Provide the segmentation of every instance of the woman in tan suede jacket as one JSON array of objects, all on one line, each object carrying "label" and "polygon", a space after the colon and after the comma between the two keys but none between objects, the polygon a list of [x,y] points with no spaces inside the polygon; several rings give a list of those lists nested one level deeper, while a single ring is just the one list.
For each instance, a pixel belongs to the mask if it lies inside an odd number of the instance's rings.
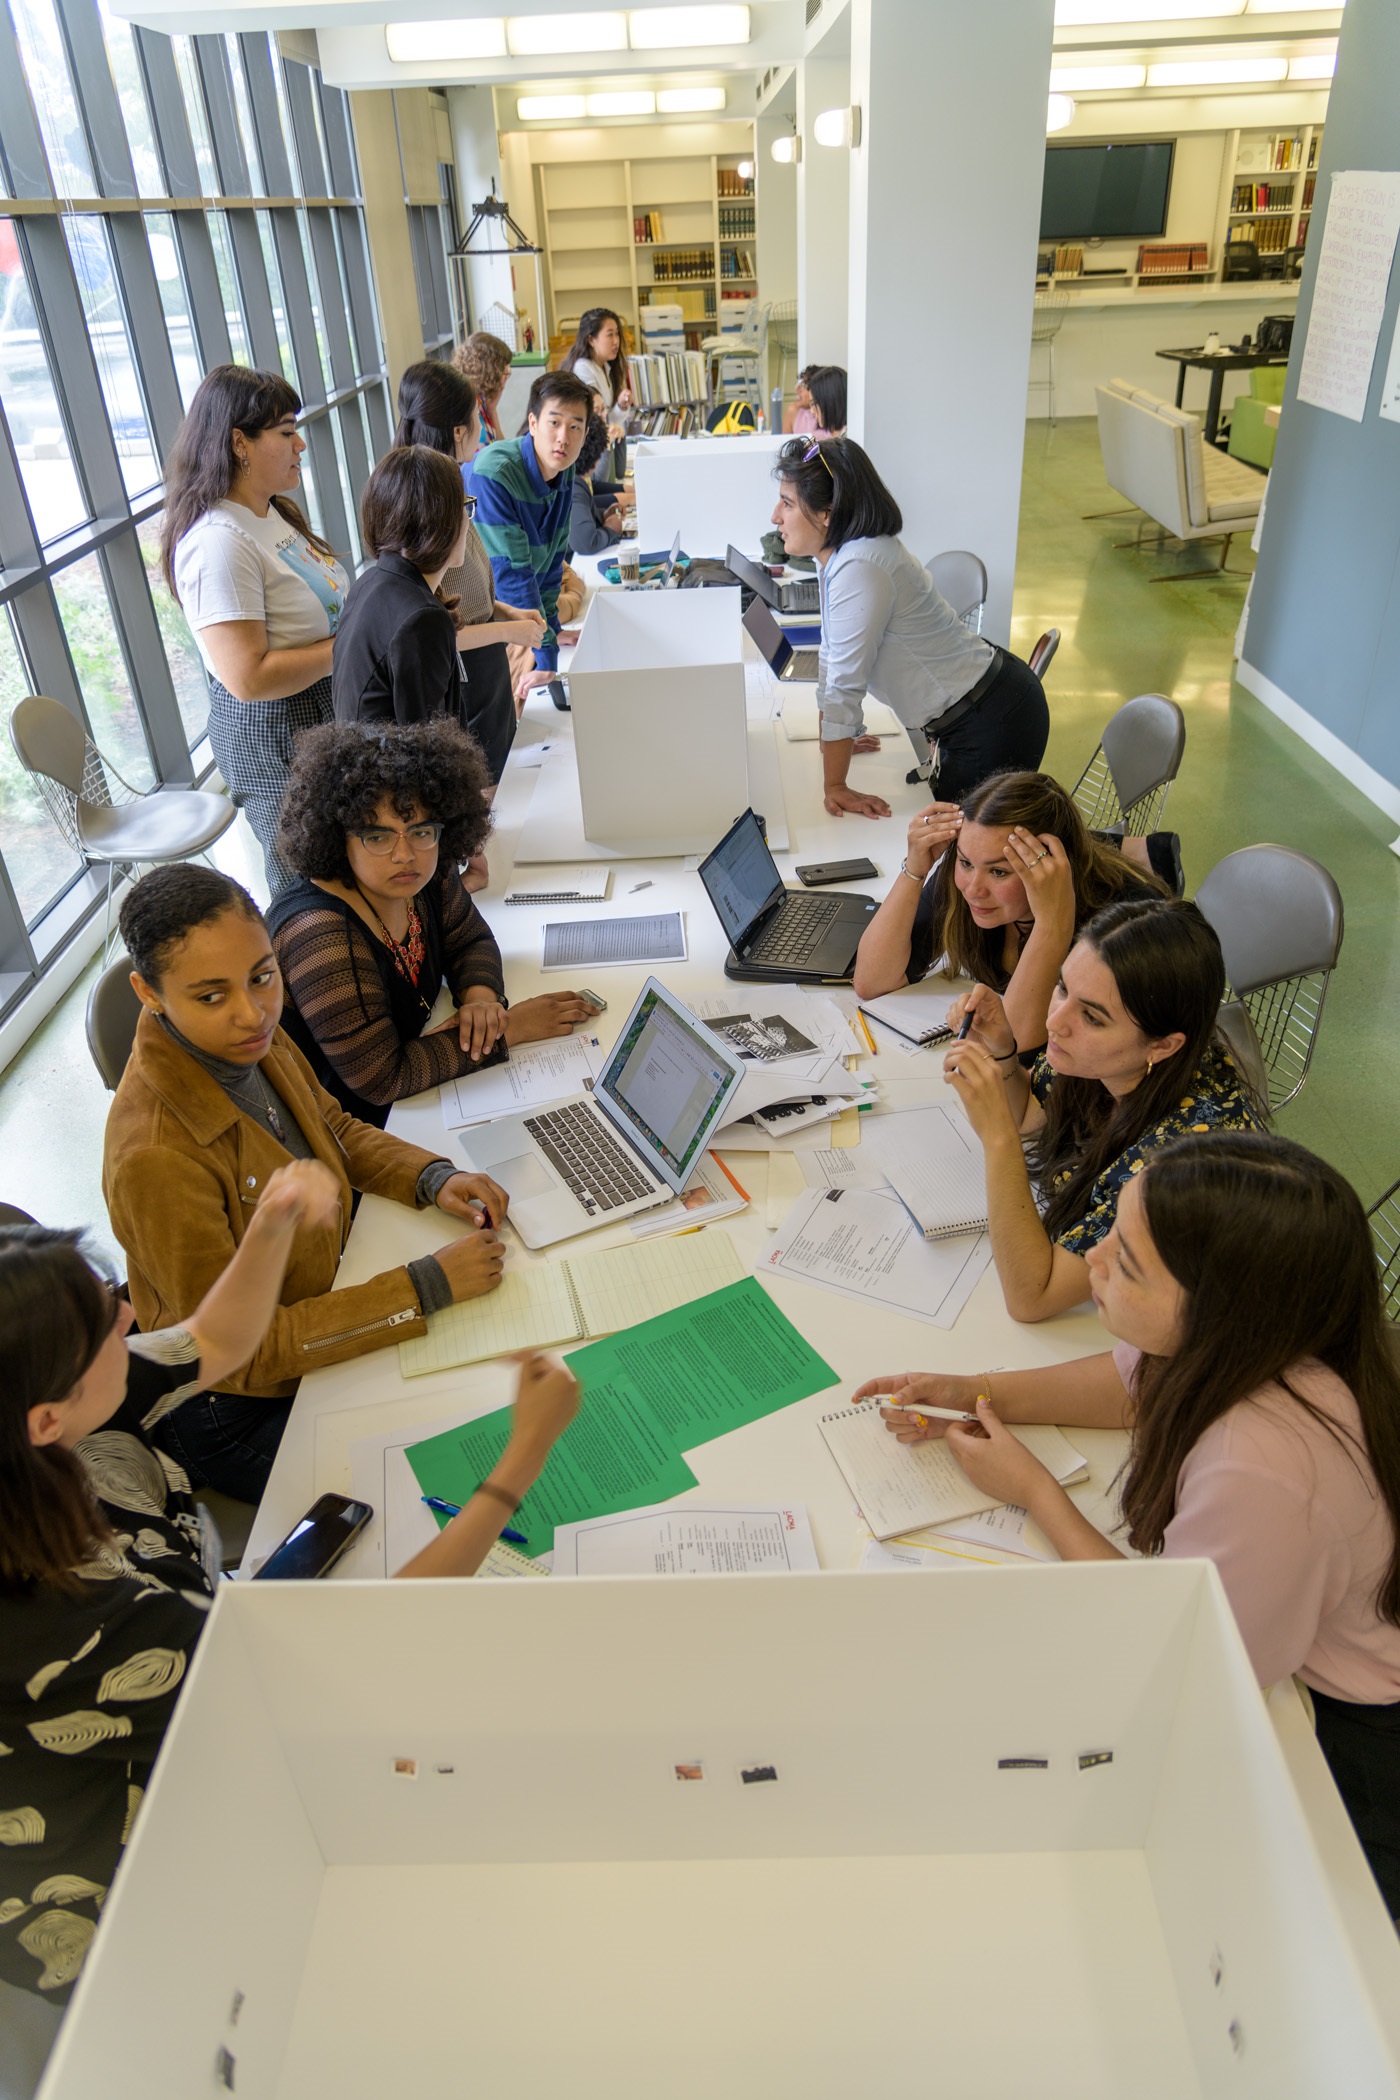
[{"label": "woman in tan suede jacket", "polygon": [[[269,936],[253,902],[236,883],[206,866],[157,867],[135,887],[122,909],[121,928],[143,1007],[132,1053],[111,1110],[105,1137],[103,1186],[114,1230],[128,1257],[130,1296],[142,1330],[182,1325],[237,1249],[270,1176],[290,1158],[317,1158],[340,1184],[337,1222],[298,1229],[272,1324],[241,1370],[222,1379],[220,1392],[185,1401],[160,1423],[157,1442],[197,1480],[252,1501],[261,1493],[301,1374],[424,1332],[426,1313],[498,1286],[503,1254],[495,1232],[508,1203],[500,1187],[353,1118],[319,1087],[304,1059],[279,1028],[283,991]],[[331,1290],[349,1229],[355,1190],[444,1211],[475,1229],[435,1251],[341,1292]]]}]

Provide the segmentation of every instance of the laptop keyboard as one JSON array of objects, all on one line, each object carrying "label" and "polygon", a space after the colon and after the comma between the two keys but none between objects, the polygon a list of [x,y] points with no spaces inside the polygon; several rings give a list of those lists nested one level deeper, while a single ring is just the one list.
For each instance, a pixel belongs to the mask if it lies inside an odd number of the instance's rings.
[{"label": "laptop keyboard", "polygon": [[610,1211],[633,1199],[657,1194],[655,1184],[642,1176],[628,1152],[614,1140],[586,1104],[576,1103],[524,1119],[524,1125],[589,1216]]},{"label": "laptop keyboard", "polygon": [[819,942],[827,927],[842,908],[840,900],[828,897],[805,897],[790,895],[773,922],[749,952],[747,960],[764,964],[797,964],[803,962]]},{"label": "laptop keyboard", "polygon": [[781,586],[782,610],[787,613],[816,611],[820,610],[820,587],[817,578],[800,583],[786,582]]},{"label": "laptop keyboard", "polygon": [[794,650],[791,662],[791,677],[798,681],[815,681],[818,675],[819,663],[819,651],[808,646]]}]

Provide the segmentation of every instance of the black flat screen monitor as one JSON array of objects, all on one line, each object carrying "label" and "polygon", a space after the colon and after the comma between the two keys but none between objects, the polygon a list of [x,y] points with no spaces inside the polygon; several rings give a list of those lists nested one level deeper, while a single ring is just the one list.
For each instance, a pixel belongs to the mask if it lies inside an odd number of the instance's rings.
[{"label": "black flat screen monitor", "polygon": [[1047,148],[1040,223],[1040,239],[1061,241],[1100,238],[1156,238],[1164,234],[1175,141],[1054,146]]}]

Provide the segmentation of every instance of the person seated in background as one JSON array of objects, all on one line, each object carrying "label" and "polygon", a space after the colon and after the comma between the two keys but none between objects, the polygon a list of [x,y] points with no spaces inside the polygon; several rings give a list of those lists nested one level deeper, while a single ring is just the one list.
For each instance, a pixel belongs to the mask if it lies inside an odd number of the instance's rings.
[{"label": "person seated in background", "polygon": [[[461,562],[445,569],[438,589],[452,613],[464,693],[462,720],[481,745],[493,781],[498,783],[513,740],[516,724],[509,653],[511,643],[530,649],[543,637],[543,615],[521,611],[496,599],[490,558],[469,516]],[[481,421],[472,384],[450,365],[426,359],[407,368],[400,383],[394,448],[421,445],[446,456],[458,467],[464,490],[470,466],[479,448]]]},{"label": "person seated in background", "polygon": [[785,409],[783,419],[783,433],[789,435],[810,435],[817,429],[818,420],[808,387],[811,375],[821,367],[809,364],[799,374],[796,381],[793,400]]},{"label": "person seated in background", "polygon": [[[1123,1190],[1113,1230],[1086,1258],[1099,1319],[1120,1344],[1110,1352],[1039,1370],[967,1377],[902,1372],[860,1387],[856,1400],[890,1392],[886,1424],[907,1445],[939,1437],[980,1491],[1028,1509],[1063,1561],[1122,1558],[1004,1424],[1033,1422],[1126,1430],[1131,1440],[1121,1498],[1128,1543],[1142,1554],[1214,1560],[1261,1688],[1297,1673],[1310,1690],[1318,1739],[1392,1917],[1400,1913],[1400,1393],[1363,1205],[1341,1174],[1297,1144],[1266,1134],[1210,1134],[1164,1147]],[[901,1400],[976,1412],[978,1426],[964,1429],[905,1412]]]},{"label": "person seated in background", "polygon": [[[184,1397],[224,1378],[257,1348],[277,1310],[285,1270],[306,1230],[335,1228],[340,1194],[335,1175],[318,1161],[297,1161],[270,1174],[232,1257],[179,1327],[137,1335],[130,1306],[84,1254],[80,1233],[33,1226],[0,1229],[0,1347],[7,1370],[0,1396],[0,1739],[5,1742],[6,1800],[0,1861],[0,1980],[66,2004],[90,1947],[219,1579],[217,1541],[190,1491],[190,1478],[151,1442],[152,1427]],[[408,1577],[472,1575],[577,1409],[577,1384],[561,1365],[537,1356],[522,1366],[510,1438],[499,1462],[462,1511],[400,1574]]]},{"label": "person seated in background", "polygon": [[820,582],[821,627],[817,687],[826,813],[889,817],[888,802],[847,785],[851,758],[864,744],[863,702],[867,693],[889,705],[904,725],[920,762],[916,777],[933,777],[944,800],[954,803],[992,771],[1038,768],[1048,737],[1049,715],[1041,682],[1027,664],[970,632],[899,539],[903,514],[863,449],[849,439],[789,440],[773,468],[780,487],[773,518],[789,555],[814,557]]},{"label": "person seated in background", "polygon": [[[1047,1050],[1028,1074],[1019,1060],[1017,1039],[999,995],[981,984],[951,1007],[947,1021],[955,1030],[970,1011],[972,1035],[949,1050],[943,1066],[984,1148],[990,1243],[1008,1310],[1016,1320],[1038,1321],[1084,1301],[1092,1285],[1085,1257],[1111,1230],[1121,1190],[1152,1154],[1177,1137],[1219,1129],[1259,1128],[1265,1115],[1216,1032],[1226,976],[1217,937],[1196,906],[1165,898],[1112,903],[1088,921],[1065,958],[1049,1005]],[[1033,1175],[1044,1210],[1037,1207]]]},{"label": "person seated in background", "polygon": [[822,438],[843,436],[847,426],[847,374],[844,368],[832,365],[814,368],[808,380],[808,391],[817,420],[812,436]]},{"label": "person seated in background", "polygon": [[1084,923],[1110,902],[1168,895],[1166,885],[1130,865],[1121,853],[1093,838],[1068,792],[1057,782],[1040,772],[993,773],[958,804],[934,803],[910,820],[908,850],[895,882],[861,938],[853,977],[858,997],[870,998],[924,978],[937,961],[949,977],[970,977],[1001,994],[1009,1024],[1022,1054],[1044,1046],[1046,1014],[1065,957]]},{"label": "person seated in background", "polygon": [[629,388],[627,362],[622,346],[622,323],[617,313],[597,306],[582,314],[575,340],[563,354],[559,370],[572,373],[600,396],[609,445],[625,437],[625,413],[632,405],[632,395]]},{"label": "person seated in background", "polygon": [[514,352],[504,340],[486,331],[477,331],[468,336],[453,352],[452,366],[473,388],[480,413],[482,441],[489,444],[501,441],[503,436],[497,413],[499,401],[512,368]]},{"label": "person seated in background", "polygon": [[468,486],[476,504],[475,522],[491,559],[497,595],[510,605],[542,614],[545,624],[543,638],[533,651],[533,664],[517,685],[517,699],[535,685],[558,679],[558,598],[570,526],[574,464],[583,442],[591,409],[591,389],[572,374],[551,371],[538,377],[531,391],[526,432],[516,439],[487,447],[473,461]]},{"label": "person seated in background", "polygon": [[[424,1332],[429,1311],[497,1288],[503,1254],[495,1230],[507,1211],[507,1194],[495,1183],[352,1118],[319,1087],[301,1054],[280,1030],[283,985],[267,927],[244,889],[214,869],[194,863],[158,866],[132,887],[122,905],[119,928],[143,1011],[105,1129],[103,1188],[114,1233],[127,1255],[129,1290],[138,1321],[147,1332],[184,1323],[237,1252],[272,1174],[293,1159],[320,1159],[336,1178],[337,1204],[332,1219],[299,1226],[271,1321],[259,1344],[217,1390],[184,1400],[157,1426],[156,1441],[195,1481],[256,1502],[266,1482],[298,1380],[306,1370],[352,1358]],[[472,1229],[430,1254],[344,1290],[332,1291],[358,1189],[417,1207],[433,1205]]]},{"label": "person seated in background", "polygon": [[[282,813],[281,850],[299,878],[282,892],[266,922],[288,997],[282,1024],[320,1083],[351,1116],[382,1127],[392,1102],[501,1060],[510,1046],[566,1035],[597,1010],[574,991],[553,992],[507,1007],[499,948],[487,924],[457,877],[457,865],[480,851],[489,830],[488,781],[478,747],[455,724],[437,722],[372,732],[335,724],[306,735],[298,745]],[[444,983],[456,1008],[449,1021],[431,1028],[431,1016]]]},{"label": "person seated in background", "polygon": [[616,545],[625,535],[625,520],[616,500],[616,484],[609,485],[606,495],[596,489],[592,475],[608,450],[608,432],[601,416],[596,412],[591,416],[581,449],[575,462],[569,537],[570,554],[587,556],[599,554]]}]

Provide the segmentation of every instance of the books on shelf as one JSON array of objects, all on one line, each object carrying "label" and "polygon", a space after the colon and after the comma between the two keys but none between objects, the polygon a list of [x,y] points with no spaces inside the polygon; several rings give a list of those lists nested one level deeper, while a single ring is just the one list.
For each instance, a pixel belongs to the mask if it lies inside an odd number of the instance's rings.
[{"label": "books on shelf", "polygon": [[741,177],[737,170],[722,167],[717,170],[717,195],[722,198],[751,198],[754,194],[754,177]]},{"label": "books on shelf", "polygon": [[707,387],[707,367],[703,352],[683,350],[657,354],[644,354],[631,359],[633,389],[638,407],[694,402],[705,399]]},{"label": "books on shelf", "polygon": [[1208,247],[1206,243],[1156,243],[1139,245],[1136,267],[1140,275],[1175,273],[1191,270],[1205,270],[1208,266]]},{"label": "books on shelf", "polygon": [[750,282],[757,279],[753,251],[746,247],[723,247],[721,251],[721,278],[740,278]]},{"label": "books on shelf", "polygon": [[653,256],[653,281],[657,283],[676,283],[710,278],[714,277],[714,249],[709,246],[695,248],[665,248]]},{"label": "books on shelf", "polygon": [[637,213],[634,217],[634,241],[638,244],[656,243],[664,240],[662,215],[655,211]]},{"label": "books on shelf", "polygon": [[719,234],[722,240],[738,238],[752,238],[756,231],[754,206],[749,204],[737,206],[720,206],[718,213]]},{"label": "books on shelf", "polygon": [[1062,244],[1055,248],[1054,269],[1056,275],[1081,275],[1083,270],[1083,246],[1076,244]]}]

